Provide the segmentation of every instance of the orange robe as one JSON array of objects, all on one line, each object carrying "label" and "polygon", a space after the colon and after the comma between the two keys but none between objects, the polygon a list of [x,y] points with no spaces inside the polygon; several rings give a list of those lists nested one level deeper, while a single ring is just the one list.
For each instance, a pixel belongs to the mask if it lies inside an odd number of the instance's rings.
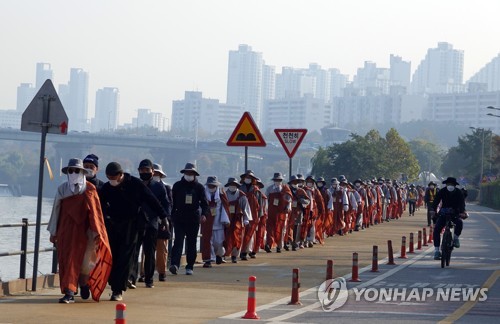
[{"label": "orange robe", "polygon": [[88,283],[94,300],[98,301],[107,284],[108,277],[111,271],[112,261],[111,251],[105,226],[102,212],[96,188],[89,182],[87,182],[85,192],[81,194],[67,197],[61,200],[61,205],[57,228],[57,249],[59,265],[59,271],[61,292],[65,293],[66,288],[76,292],[88,239],[87,231],[89,229],[98,235],[95,239],[96,255],[95,265],[90,271]]}]

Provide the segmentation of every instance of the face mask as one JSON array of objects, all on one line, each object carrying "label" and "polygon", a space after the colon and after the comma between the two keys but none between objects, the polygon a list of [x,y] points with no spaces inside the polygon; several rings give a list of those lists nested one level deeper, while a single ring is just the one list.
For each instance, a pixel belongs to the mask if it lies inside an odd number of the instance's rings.
[{"label": "face mask", "polygon": [[360,183],[356,183],[355,186],[356,188],[360,188],[361,186],[361,184]]},{"label": "face mask", "polygon": [[184,175],[184,179],[189,182],[190,182],[194,181],[195,177],[194,175]]},{"label": "face mask", "polygon": [[307,185],[306,183],[307,187],[312,188],[313,187],[313,183],[307,183]]},{"label": "face mask", "polygon": [[291,184],[291,187],[296,189],[297,187],[298,189],[298,185],[296,184]]},{"label": "face mask", "polygon": [[447,188],[447,190],[451,192],[455,190],[455,186],[451,185],[448,185]]},{"label": "face mask", "polygon": [[428,187],[431,189],[434,189],[435,187],[436,186],[432,185]]},{"label": "face mask", "polygon": [[301,182],[299,185],[298,183],[298,187],[301,188],[304,186]]},{"label": "face mask", "polygon": [[218,188],[209,188],[209,192],[211,193],[215,193],[217,189]]},{"label": "face mask", "polygon": [[323,183],[318,183],[317,186],[318,188],[322,188],[323,187]]},{"label": "face mask", "polygon": [[96,172],[92,170],[88,169],[87,169],[90,173],[87,177],[88,179],[92,179],[96,176]]},{"label": "face mask", "polygon": [[153,176],[153,180],[159,182],[161,182],[161,177],[159,176]]},{"label": "face mask", "polygon": [[279,181],[275,181],[274,184],[276,186],[280,186],[281,184],[281,182]]},{"label": "face mask", "polygon": [[245,180],[244,178],[244,183],[247,184],[251,184],[252,183],[252,179],[246,178]]},{"label": "face mask", "polygon": [[228,186],[228,190],[231,192],[235,192],[237,189],[237,187],[235,186]]},{"label": "face mask", "polygon": [[140,173],[139,175],[141,180],[146,181],[150,180],[152,177],[152,173]]},{"label": "face mask", "polygon": [[84,177],[83,172],[81,172],[77,174],[75,173],[69,174],[68,172],[68,182],[73,185],[78,184],[82,186],[84,182]]},{"label": "face mask", "polygon": [[383,185],[383,182],[378,182],[379,185]]},{"label": "face mask", "polygon": [[114,187],[119,185],[119,184],[118,180],[109,180],[110,185]]}]

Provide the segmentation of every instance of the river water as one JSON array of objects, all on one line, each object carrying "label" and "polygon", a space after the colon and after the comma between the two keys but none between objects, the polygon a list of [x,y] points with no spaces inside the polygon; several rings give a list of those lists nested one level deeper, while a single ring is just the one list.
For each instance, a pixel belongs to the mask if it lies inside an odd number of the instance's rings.
[{"label": "river water", "polygon": [[[0,224],[22,223],[22,218],[27,218],[30,224],[36,223],[37,197],[26,197],[0,197]],[[7,228],[0,228],[0,252],[11,252],[20,250],[21,242],[21,227],[9,227]],[[0,257],[0,280],[5,281],[19,278],[20,255],[13,256]],[[39,262],[38,267],[39,275],[51,273],[52,256],[52,252],[41,252],[39,255]],[[42,199],[42,222],[48,222],[52,208],[53,199],[47,198]],[[49,234],[46,229],[47,225],[41,225],[40,249],[49,248],[53,245],[49,241]],[[28,250],[34,250],[35,240],[35,226],[28,226]],[[34,254],[28,254],[27,258],[26,273],[26,277],[32,277],[33,271],[33,260]]]}]

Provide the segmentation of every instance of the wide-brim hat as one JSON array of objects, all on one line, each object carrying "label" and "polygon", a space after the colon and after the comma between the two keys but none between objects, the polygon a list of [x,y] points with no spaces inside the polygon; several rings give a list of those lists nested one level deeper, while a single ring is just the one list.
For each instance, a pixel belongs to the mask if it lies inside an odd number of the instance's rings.
[{"label": "wide-brim hat", "polygon": [[303,182],[305,182],[305,179],[303,175],[301,174],[297,174],[296,177],[297,175],[297,179]]},{"label": "wide-brim hat", "polygon": [[288,183],[288,184],[292,184],[294,182],[301,181],[301,179],[299,179],[296,175],[292,175],[290,178],[290,179]]},{"label": "wide-brim hat", "polygon": [[261,189],[263,189],[265,186],[263,182],[262,183],[261,179],[257,179],[256,182],[257,186]]},{"label": "wide-brim hat", "polygon": [[436,186],[437,185],[434,181],[430,181],[427,186],[433,185]]},{"label": "wide-brim hat", "polygon": [[459,184],[456,179],[457,178],[451,177],[449,177],[446,179],[441,183],[446,184],[451,183],[456,186],[459,185]]},{"label": "wide-brim hat", "polygon": [[317,183],[321,183],[326,184],[326,182],[324,178],[322,177],[318,177],[316,180]]},{"label": "wide-brim hat", "polygon": [[257,179],[257,175],[256,177],[254,173],[252,170],[246,170],[246,172],[245,173],[240,175],[240,178],[250,177],[254,179]]},{"label": "wide-brim hat", "polygon": [[275,173],[274,172],[273,178],[271,180],[275,181],[276,180],[282,180],[280,181],[284,180],[284,179],[283,175],[279,172]]},{"label": "wide-brim hat", "polygon": [[352,183],[356,184],[357,183],[364,184],[364,183],[361,179],[357,179]]},{"label": "wide-brim hat", "polygon": [[316,182],[316,181],[312,175],[308,175],[305,179],[306,183],[307,181],[308,180],[312,180],[315,184]]},{"label": "wide-brim hat", "polygon": [[78,158],[72,158],[68,161],[68,165],[62,168],[61,171],[63,174],[67,174],[68,173],[68,169],[70,168],[83,170],[83,174],[85,175],[89,175],[90,173],[90,171],[84,168],[82,160]]},{"label": "wide-brim hat", "polygon": [[155,163],[154,162],[153,167],[154,172],[157,172],[161,174],[161,178],[165,178],[166,176],[166,175],[162,169],[162,165]]},{"label": "wide-brim hat", "polygon": [[239,187],[242,185],[236,180],[237,179],[233,177],[229,177],[226,184],[225,183],[224,187],[229,187],[227,186],[233,185],[237,187]]},{"label": "wide-brim hat", "polygon": [[221,184],[218,181],[216,176],[208,176],[205,185],[211,185],[218,186]]},{"label": "wide-brim hat", "polygon": [[184,169],[181,170],[180,173],[186,173],[184,172],[189,171],[193,172],[198,176],[200,175],[196,169],[196,165],[192,163],[188,162],[185,166]]},{"label": "wide-brim hat", "polygon": [[377,180],[377,182],[383,182],[386,180],[382,177],[379,177]]}]

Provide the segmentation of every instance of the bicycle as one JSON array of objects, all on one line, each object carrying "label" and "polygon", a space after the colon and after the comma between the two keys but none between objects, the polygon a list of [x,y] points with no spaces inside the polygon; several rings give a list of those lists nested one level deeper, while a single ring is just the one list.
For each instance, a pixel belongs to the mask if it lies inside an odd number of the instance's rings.
[{"label": "bicycle", "polygon": [[441,268],[444,268],[445,266],[449,266],[452,252],[454,247],[453,230],[455,226],[453,219],[455,215],[454,213],[445,213],[446,220],[446,224],[444,228],[444,232],[441,244]]}]

